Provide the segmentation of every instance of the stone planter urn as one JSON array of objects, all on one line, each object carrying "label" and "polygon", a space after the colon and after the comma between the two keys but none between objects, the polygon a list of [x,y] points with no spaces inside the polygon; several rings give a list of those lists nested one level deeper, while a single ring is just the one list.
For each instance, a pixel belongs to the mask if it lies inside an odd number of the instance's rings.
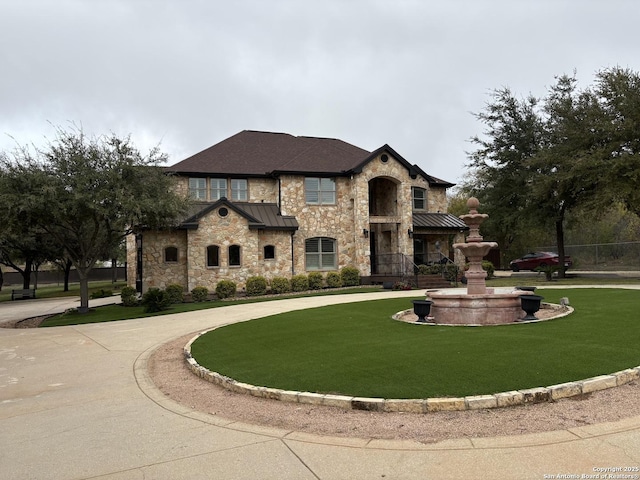
[{"label": "stone planter urn", "polygon": [[414,309],[414,313],[418,316],[417,322],[422,323],[426,323],[426,317],[429,315],[433,301],[427,300],[413,300]]},{"label": "stone planter urn", "polygon": [[532,286],[517,286],[515,287],[517,290],[531,292],[533,293],[536,289],[538,287]]},{"label": "stone planter urn", "polygon": [[530,294],[525,295],[520,296],[522,306],[522,310],[525,310],[526,316],[521,320],[524,321],[537,320],[535,313],[540,310],[541,302],[544,298],[542,296]]}]

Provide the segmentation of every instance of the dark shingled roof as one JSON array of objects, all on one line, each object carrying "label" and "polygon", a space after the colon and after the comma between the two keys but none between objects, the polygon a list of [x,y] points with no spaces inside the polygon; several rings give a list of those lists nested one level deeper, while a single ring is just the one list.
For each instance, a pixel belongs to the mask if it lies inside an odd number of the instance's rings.
[{"label": "dark shingled roof", "polygon": [[210,147],[172,166],[168,169],[177,173],[193,173],[213,175],[232,175],[265,176],[275,171],[282,172],[294,172],[317,173],[347,171],[360,163],[369,156],[370,152],[337,139],[331,139],[307,137],[296,137],[288,134],[251,131],[245,130]]},{"label": "dark shingled roof", "polygon": [[273,203],[259,203],[231,202],[225,198],[223,198],[215,202],[200,202],[192,204],[187,214],[187,218],[181,222],[180,227],[190,229],[196,229],[201,218],[213,210],[224,206],[234,211],[248,220],[248,225],[250,229],[278,230],[290,231],[294,231],[298,229],[298,223],[294,216],[282,216],[277,205]]},{"label": "dark shingled roof", "polygon": [[295,136],[284,133],[276,133],[244,130],[166,169],[166,171],[184,175],[260,177],[287,174],[346,175],[361,172],[364,166],[382,152],[388,152],[407,168],[412,176],[421,175],[431,184],[450,188],[453,184],[429,175],[416,165],[412,165],[386,144],[372,153],[338,139]]},{"label": "dark shingled roof", "polygon": [[459,218],[453,215],[446,213],[413,213],[413,224],[414,228],[431,229],[447,229],[464,230],[468,229],[467,225]]}]

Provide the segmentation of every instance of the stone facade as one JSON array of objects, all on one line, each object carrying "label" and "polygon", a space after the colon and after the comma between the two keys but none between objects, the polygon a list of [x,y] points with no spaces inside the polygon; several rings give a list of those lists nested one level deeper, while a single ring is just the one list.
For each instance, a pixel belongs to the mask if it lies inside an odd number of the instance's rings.
[{"label": "stone facade", "polygon": [[[162,289],[171,284],[177,284],[186,285],[187,279],[187,242],[186,231],[182,230],[163,232],[147,232],[143,239],[143,275],[142,279],[145,290],[149,288],[158,288]],[[132,234],[128,239],[128,259],[128,279],[136,279],[135,238]],[[165,257],[165,250],[169,247],[176,247],[178,253],[177,262],[166,262]]]},{"label": "stone facade", "polygon": [[[143,232],[142,288],[158,287],[163,288],[172,283],[180,283],[189,291],[198,285],[213,290],[220,279],[233,280],[241,290],[250,276],[261,275],[270,278],[310,272],[304,248],[308,239],[320,237],[335,240],[336,253],[335,271],[349,265],[358,268],[362,277],[372,275],[372,248],[380,256],[402,254],[409,258],[413,257],[414,242],[412,238],[413,212],[413,186],[426,191],[425,211],[445,213],[447,209],[446,187],[430,183],[427,178],[408,169],[406,163],[395,158],[387,151],[371,159],[358,172],[348,176],[335,175],[335,204],[317,205],[307,203],[305,193],[305,176],[301,174],[281,174],[276,177],[248,177],[248,202],[277,204],[282,216],[293,216],[299,225],[296,231],[253,228],[246,217],[231,209],[225,217],[215,209],[198,219],[196,228],[159,232]],[[136,247],[132,236],[128,242],[129,279],[136,279]],[[218,246],[219,262],[214,266],[207,266],[207,246]],[[178,250],[178,262],[166,262],[163,257],[165,249],[174,245]],[[176,176],[176,187],[182,194],[188,195],[189,177]],[[229,249],[240,248],[240,265],[229,265]],[[449,232],[439,232],[431,240],[443,239],[443,253],[448,254]],[[264,258],[266,245],[273,258]],[[207,178],[207,196],[210,184]]]}]

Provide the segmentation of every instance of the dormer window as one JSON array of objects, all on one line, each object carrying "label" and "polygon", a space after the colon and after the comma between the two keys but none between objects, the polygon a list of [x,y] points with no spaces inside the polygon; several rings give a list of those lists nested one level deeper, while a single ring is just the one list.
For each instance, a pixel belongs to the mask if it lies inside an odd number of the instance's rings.
[{"label": "dormer window", "polygon": [[426,190],[422,188],[412,187],[413,207],[414,210],[426,210],[427,206],[426,197]]},{"label": "dormer window", "polygon": [[335,180],[331,178],[306,177],[305,180],[305,195],[307,204],[324,205],[335,205],[336,201],[336,189]]}]

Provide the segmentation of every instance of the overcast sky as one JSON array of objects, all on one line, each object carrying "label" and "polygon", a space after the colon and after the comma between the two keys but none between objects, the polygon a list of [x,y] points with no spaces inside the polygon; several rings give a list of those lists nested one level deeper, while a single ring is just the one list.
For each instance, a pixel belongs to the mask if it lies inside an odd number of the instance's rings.
[{"label": "overcast sky", "polygon": [[244,129],[338,138],[371,151],[387,143],[408,161],[445,180],[459,183],[465,174],[466,152],[474,148],[467,140],[484,129],[471,113],[481,111],[491,90],[506,86],[519,95],[543,95],[556,76],[576,70],[581,86],[591,85],[596,71],[615,66],[640,70],[640,0],[631,0],[170,0],[0,0],[0,150],[12,150],[16,143],[41,145],[54,136],[51,124],[66,127],[73,121],[90,134],[115,133],[122,136],[129,134],[143,152],[158,143],[173,164]]}]

